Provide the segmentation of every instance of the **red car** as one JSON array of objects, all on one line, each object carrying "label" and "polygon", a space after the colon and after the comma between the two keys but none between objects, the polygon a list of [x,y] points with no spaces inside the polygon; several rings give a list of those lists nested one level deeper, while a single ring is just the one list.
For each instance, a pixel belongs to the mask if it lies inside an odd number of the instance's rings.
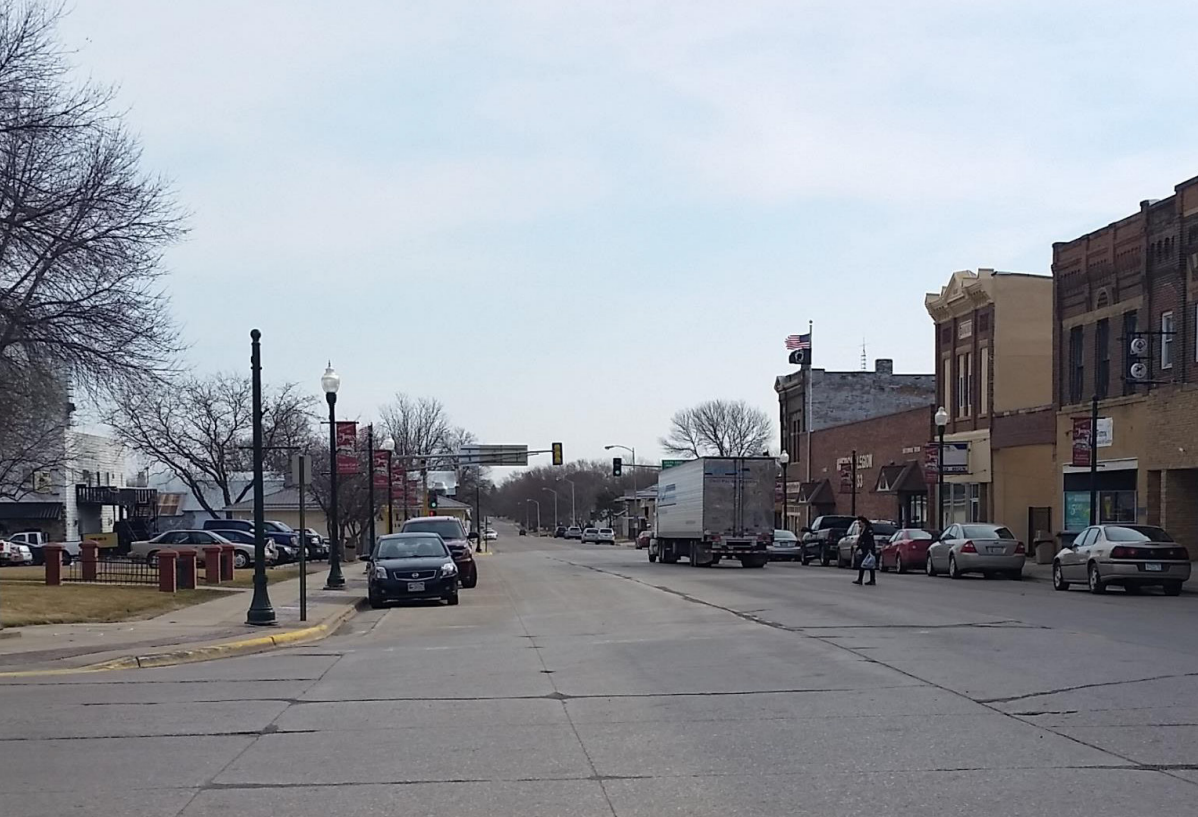
[{"label": "red car", "polygon": [[636,542],[636,549],[641,549],[648,548],[651,539],[653,535],[651,531],[646,530],[641,532],[638,536]]},{"label": "red car", "polygon": [[932,534],[922,529],[906,528],[896,531],[879,550],[879,568],[885,572],[893,567],[899,573],[905,573],[911,570],[923,569],[927,558],[927,551],[934,538]]}]

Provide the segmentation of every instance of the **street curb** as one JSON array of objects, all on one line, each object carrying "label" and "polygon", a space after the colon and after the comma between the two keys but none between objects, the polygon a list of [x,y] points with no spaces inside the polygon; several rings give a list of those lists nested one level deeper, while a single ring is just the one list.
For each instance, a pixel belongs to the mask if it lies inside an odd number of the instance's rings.
[{"label": "street curb", "polygon": [[367,606],[367,600],[362,598],[315,625],[274,635],[260,636],[217,643],[192,649],[182,649],[139,656],[133,655],[81,667],[71,668],[0,672],[0,679],[41,676],[57,676],[123,670],[158,668],[256,653],[303,643],[310,643],[324,639],[337,630],[340,626]]}]

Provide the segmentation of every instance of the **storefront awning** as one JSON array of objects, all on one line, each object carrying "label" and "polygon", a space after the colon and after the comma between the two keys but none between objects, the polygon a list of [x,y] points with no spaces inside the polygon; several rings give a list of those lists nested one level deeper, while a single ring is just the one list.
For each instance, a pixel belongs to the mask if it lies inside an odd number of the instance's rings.
[{"label": "storefront awning", "polygon": [[874,490],[879,493],[920,493],[925,492],[927,488],[922,467],[916,461],[902,464],[882,466]]},{"label": "storefront awning", "polygon": [[796,501],[800,504],[809,504],[814,505],[835,503],[835,496],[828,478],[816,481],[801,483]]},{"label": "storefront awning", "polygon": [[56,521],[60,519],[63,511],[62,503],[46,502],[5,502],[0,504],[0,520],[21,520]]}]

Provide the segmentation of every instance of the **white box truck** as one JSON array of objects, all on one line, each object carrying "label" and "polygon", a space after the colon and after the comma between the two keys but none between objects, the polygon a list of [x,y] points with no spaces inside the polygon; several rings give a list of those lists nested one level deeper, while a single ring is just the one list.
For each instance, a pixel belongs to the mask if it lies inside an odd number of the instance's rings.
[{"label": "white box truck", "polygon": [[771,457],[704,457],[664,470],[659,474],[655,534],[649,546],[649,560],[672,564],[685,557],[693,567],[714,565],[723,559],[738,559],[744,567],[760,568],[768,562],[767,549],[774,534],[774,504],[778,464]]}]

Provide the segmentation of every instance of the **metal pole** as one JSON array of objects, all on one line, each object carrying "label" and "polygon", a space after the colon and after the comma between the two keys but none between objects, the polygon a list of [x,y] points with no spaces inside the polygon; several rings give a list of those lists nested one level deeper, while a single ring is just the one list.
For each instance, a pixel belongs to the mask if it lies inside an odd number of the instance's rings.
[{"label": "metal pole", "polygon": [[393,507],[393,469],[392,465],[393,455],[394,451],[387,451],[387,458],[388,492],[387,502],[388,510],[388,520],[387,524],[388,534],[393,534],[393,529],[394,516]]},{"label": "metal pole", "polygon": [[788,510],[788,498],[787,494],[788,484],[787,476],[788,470],[788,461],[782,465],[783,475],[783,511],[782,528],[789,531]]},{"label": "metal pole", "polygon": [[406,455],[403,462],[403,468],[404,472],[403,479],[403,491],[404,507],[403,512],[405,521],[409,520],[408,506],[409,502],[408,487],[408,463]]},{"label": "metal pole", "polygon": [[276,617],[268,595],[265,567],[266,555],[264,505],[263,425],[261,372],[260,331],[254,328],[251,332],[252,406],[254,523],[255,527],[255,558],[252,601],[247,614],[247,623],[254,625],[269,625],[276,623]]},{"label": "metal pole", "polygon": [[428,482],[427,460],[421,460],[421,472],[423,496],[422,515],[427,516],[431,510],[429,505]]},{"label": "metal pole", "polygon": [[635,526],[632,532],[632,537],[635,541],[640,532],[640,515],[636,461],[635,447],[630,448],[632,459],[632,470],[634,494],[634,500],[633,505],[636,516],[635,521]]},{"label": "metal pole", "polygon": [[1097,448],[1099,411],[1099,399],[1096,393],[1092,398],[1089,447],[1090,461],[1090,477],[1089,481],[1090,497],[1090,505],[1089,524],[1093,526],[1099,524],[1098,507],[1097,474],[1098,460]]},{"label": "metal pole", "polygon": [[374,478],[375,470],[373,425],[368,426],[368,449],[369,499],[368,551],[367,560],[372,559],[376,540],[376,507],[374,485]]},{"label": "metal pole", "polygon": [[563,477],[562,480],[565,481],[571,485],[571,525],[577,525],[576,505],[575,498],[575,485],[573,480]]},{"label": "metal pole", "polygon": [[938,481],[937,494],[937,505],[938,527],[939,531],[943,532],[945,528],[944,473],[944,447],[945,425],[938,425],[938,453],[937,476]]},{"label": "metal pole", "polygon": [[856,483],[857,467],[857,453],[854,448],[851,453],[851,463],[850,467],[851,481],[851,514],[856,517],[857,493]]},{"label": "metal pole", "polygon": [[298,457],[298,518],[300,531],[301,543],[299,557],[300,613],[300,622],[307,622],[306,585],[306,564],[307,540],[305,514],[305,489],[307,456],[301,453]]},{"label": "metal pole", "polygon": [[475,505],[476,519],[475,526],[479,534],[479,538],[476,544],[476,552],[481,552],[485,541],[485,530],[482,525],[481,510],[481,492],[480,488],[481,478],[481,471],[482,465],[477,467],[476,482],[476,507]]},{"label": "metal pole", "polygon": [[337,439],[335,415],[336,392],[327,392],[326,397],[329,408],[330,442],[330,498],[329,509],[330,534],[332,538],[329,557],[330,568],[325,587],[328,591],[344,589],[345,581],[341,568],[341,548],[338,511]]}]

